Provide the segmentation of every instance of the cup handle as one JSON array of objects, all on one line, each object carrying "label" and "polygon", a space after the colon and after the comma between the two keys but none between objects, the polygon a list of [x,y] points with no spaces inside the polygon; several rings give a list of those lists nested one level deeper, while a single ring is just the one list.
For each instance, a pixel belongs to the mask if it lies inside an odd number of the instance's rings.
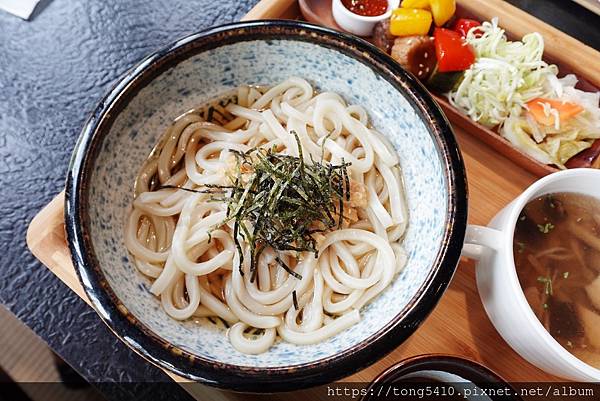
[{"label": "cup handle", "polygon": [[468,225],[466,230],[465,241],[461,254],[468,258],[481,259],[484,254],[491,251],[499,251],[503,246],[502,232],[498,230],[484,226],[472,225]]}]

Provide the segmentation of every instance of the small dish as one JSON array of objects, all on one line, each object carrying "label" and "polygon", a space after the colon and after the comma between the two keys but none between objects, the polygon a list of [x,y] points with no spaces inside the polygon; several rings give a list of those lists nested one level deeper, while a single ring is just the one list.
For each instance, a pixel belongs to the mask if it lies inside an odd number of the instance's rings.
[{"label": "small dish", "polygon": [[[502,378],[494,372],[479,363],[460,357],[448,355],[429,354],[411,357],[395,364],[377,376],[366,390],[366,396],[360,401],[372,401],[384,399],[380,396],[381,388],[388,390],[391,386],[404,391],[424,389],[433,390],[430,394],[439,395],[443,398],[454,399],[490,399],[486,397],[480,398],[482,388],[487,390],[491,388],[502,389],[505,394],[498,398],[507,401],[522,401],[515,390]],[[437,385],[437,393],[433,392]],[[417,399],[413,397],[404,399]],[[492,396],[491,400],[497,399]]]},{"label": "small dish", "polygon": [[359,36],[370,36],[377,22],[390,18],[392,11],[399,6],[400,0],[388,0],[388,7],[386,12],[377,16],[362,16],[354,13],[344,6],[341,0],[332,0],[332,10],[333,18],[342,29]]}]

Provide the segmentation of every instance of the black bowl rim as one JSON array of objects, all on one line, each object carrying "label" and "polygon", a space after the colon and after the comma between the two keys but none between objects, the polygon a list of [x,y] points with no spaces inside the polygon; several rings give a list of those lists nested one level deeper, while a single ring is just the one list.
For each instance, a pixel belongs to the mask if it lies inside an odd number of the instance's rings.
[{"label": "black bowl rim", "polygon": [[436,369],[454,373],[463,368],[467,368],[469,374],[462,376],[466,379],[475,382],[481,382],[498,383],[507,382],[503,378],[489,368],[480,363],[470,359],[460,356],[445,354],[426,354],[410,357],[394,364],[379,374],[371,383],[371,385],[388,383],[393,381],[404,374],[403,370],[408,370],[414,368],[418,370],[434,368]]},{"label": "black bowl rim", "polygon": [[410,357],[400,361],[392,365],[376,376],[367,388],[365,394],[361,401],[370,401],[379,398],[375,393],[374,389],[384,385],[391,385],[407,373],[412,373],[412,370],[425,370],[434,369],[456,374],[477,385],[502,385],[502,388],[510,387],[513,391],[511,395],[504,399],[518,401],[522,399],[511,385],[501,376],[486,366],[479,362],[461,356],[446,354],[424,354]]},{"label": "black bowl rim", "polygon": [[[419,82],[380,50],[360,38],[308,23],[285,20],[259,20],[226,24],[189,35],[148,56],[124,75],[100,102],[85,124],[73,153],[66,182],[65,217],[66,234],[74,265],[81,283],[94,308],[113,333],[135,351],[150,361],[185,378],[225,389],[244,392],[287,391],[324,384],[349,375],[379,360],[410,336],[434,308],[451,280],[459,260],[467,223],[467,186],[465,168],[451,126],[436,102]],[[139,322],[116,297],[99,268],[88,233],[86,217],[87,199],[87,178],[104,135],[124,105],[148,82],[171,66],[195,54],[227,44],[256,40],[280,39],[302,41],[332,48],[358,60],[405,94],[431,132],[444,169],[448,194],[447,224],[442,243],[430,272],[424,283],[402,312],[394,317],[385,327],[353,347],[335,355],[305,364],[279,367],[263,368],[230,365],[195,356],[165,341]]]}]

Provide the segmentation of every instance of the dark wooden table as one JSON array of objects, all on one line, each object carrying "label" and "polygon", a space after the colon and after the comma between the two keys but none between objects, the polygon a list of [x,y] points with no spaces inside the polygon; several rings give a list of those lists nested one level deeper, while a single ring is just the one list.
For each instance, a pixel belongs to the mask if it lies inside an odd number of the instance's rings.
[{"label": "dark wooden table", "polygon": [[[127,0],[80,1],[70,0],[53,0],[45,3],[30,23],[0,11],[0,253],[0,302],[29,327],[88,381],[96,383],[108,399],[187,399],[186,394],[163,373],[134,354],[111,334],[93,311],[29,253],[24,239],[30,219],[63,188],[70,155],[85,119],[101,97],[120,75],[147,54],[182,36],[207,27],[240,19],[258,0]],[[595,48],[600,49],[600,17],[567,0],[510,0],[509,2],[524,9]],[[131,382],[126,386],[113,386],[109,382]],[[165,382],[159,388],[147,382]]]}]

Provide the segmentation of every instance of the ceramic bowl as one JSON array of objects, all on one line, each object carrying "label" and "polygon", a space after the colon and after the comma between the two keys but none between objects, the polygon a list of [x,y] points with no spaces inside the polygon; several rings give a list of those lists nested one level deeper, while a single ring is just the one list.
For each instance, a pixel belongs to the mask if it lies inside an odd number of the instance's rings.
[{"label": "ceramic bowl", "polygon": [[[465,399],[492,400],[501,399],[507,401],[523,401],[518,392],[501,377],[486,367],[474,361],[456,356],[439,354],[429,354],[411,357],[393,365],[377,376],[366,390],[365,395],[361,401],[374,401],[384,399],[382,392],[392,388],[407,392],[421,390],[430,390],[433,398],[445,398],[450,400]],[[499,397],[482,395],[483,391],[488,391],[490,395],[493,391],[500,392]],[[400,399],[417,399],[417,397],[404,396],[398,392]]]},{"label": "ceramic bowl", "polygon": [[[73,260],[86,293],[100,316],[118,337],[147,359],[186,378],[225,388],[242,391],[282,391],[329,382],[352,373],[371,364],[399,345],[415,330],[437,303],[455,271],[464,237],[467,214],[466,184],[463,163],[449,124],[437,105],[422,86],[388,57],[366,42],[354,37],[309,24],[291,21],[256,21],[226,25],[188,36],[148,57],[126,74],[99,104],[87,122],[74,152],[66,186],[66,229]],[[408,200],[410,220],[404,243],[409,255],[408,265],[387,290],[361,311],[362,319],[357,325],[318,345],[300,346],[279,342],[264,354],[251,356],[237,352],[229,343],[224,331],[189,321],[176,321],[166,315],[157,299],[149,291],[150,281],[136,270],[123,242],[124,223],[132,202],[134,178],[159,137],[175,117],[241,84],[275,84],[291,76],[302,76],[320,90],[336,91],[349,102],[363,105],[369,112],[372,125],[386,135],[398,151]]]},{"label": "ceramic bowl", "polygon": [[370,36],[372,33],[375,26],[378,22],[390,18],[393,10],[399,7],[400,0],[388,0],[387,12],[377,16],[364,16],[353,13],[342,3],[342,0],[332,0],[331,10],[335,22],[344,30],[359,36]]},{"label": "ceramic bowl", "polygon": [[491,321],[499,333],[514,350],[531,363],[551,374],[579,382],[600,382],[600,369],[590,365],[579,359],[560,344],[541,323],[529,303],[522,289],[517,272],[513,250],[514,234],[517,222],[523,209],[531,200],[547,194],[568,192],[584,194],[600,200],[600,170],[588,168],[580,168],[559,171],[539,179],[495,215],[488,226],[468,226],[464,255],[478,260],[476,273],[478,290],[485,309]]}]

